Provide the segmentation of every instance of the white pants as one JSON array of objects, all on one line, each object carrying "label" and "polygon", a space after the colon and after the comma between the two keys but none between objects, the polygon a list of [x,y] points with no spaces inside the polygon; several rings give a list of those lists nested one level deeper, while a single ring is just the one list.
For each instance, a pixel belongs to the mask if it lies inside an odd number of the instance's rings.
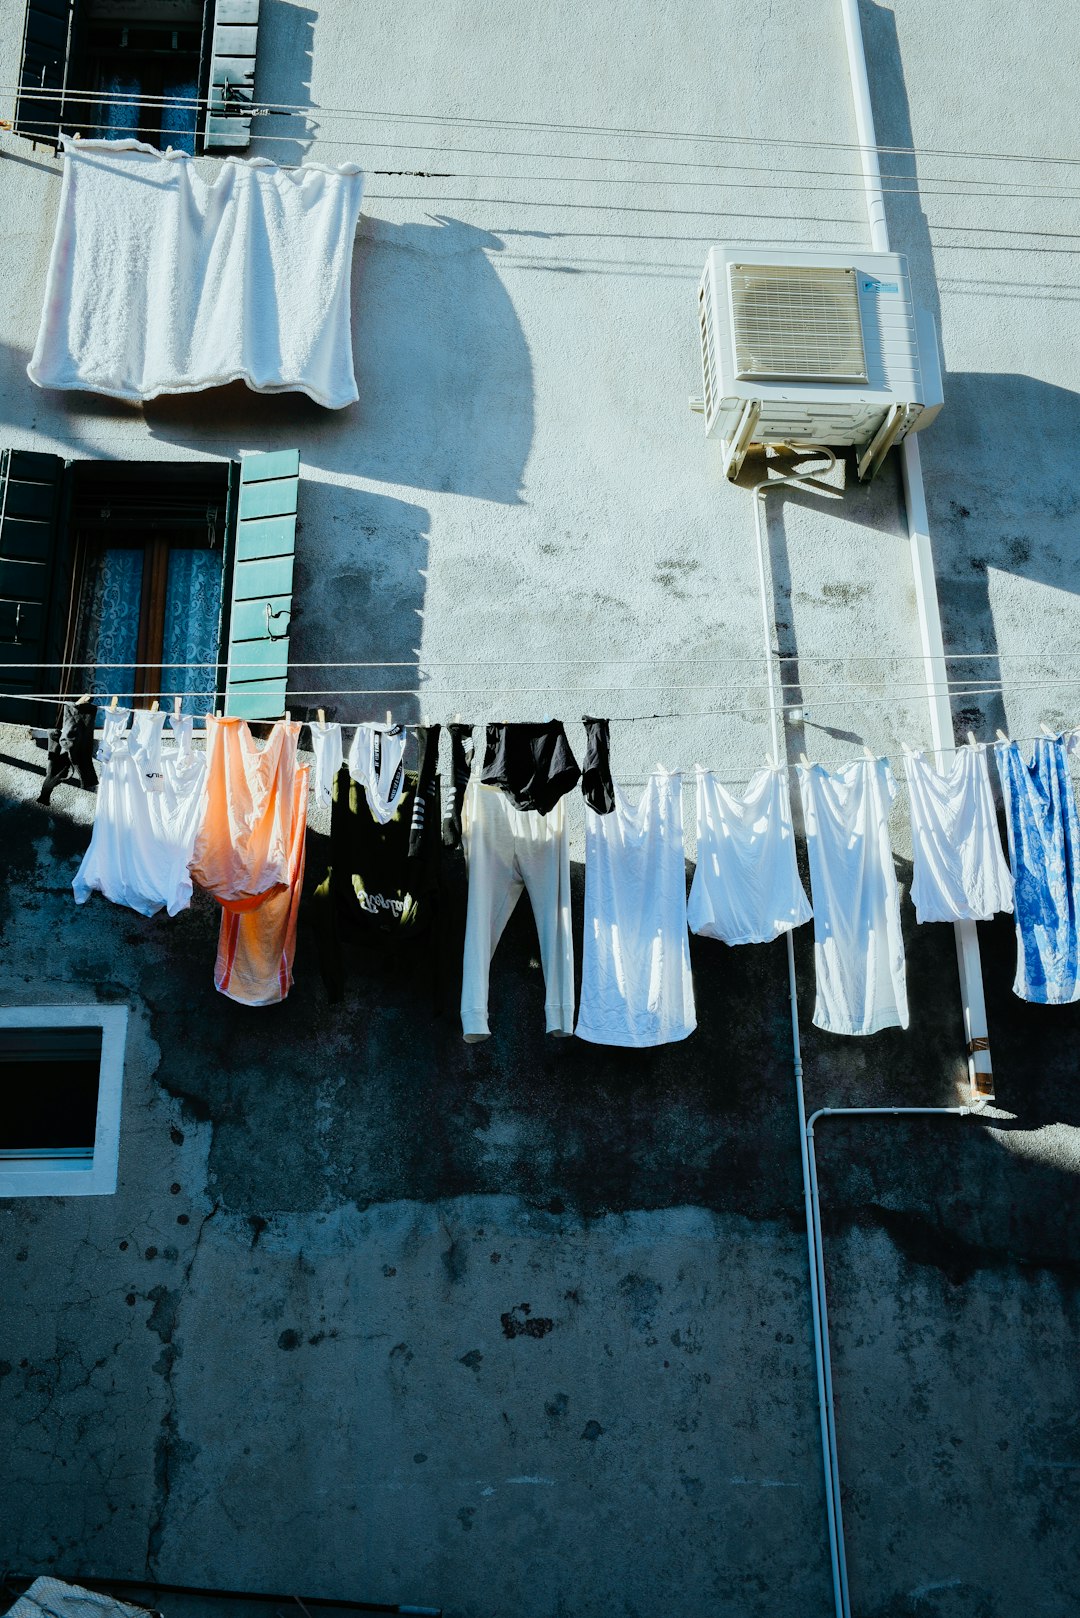
[{"label": "white pants", "polygon": [[568,840],[563,800],[547,815],[517,809],[499,787],[484,786],[475,778],[468,785],[463,812],[463,836],[469,879],[461,1011],[465,1041],[476,1042],[488,1037],[489,962],[523,890],[528,891],[536,924],[545,983],[546,1031],[552,1034],[571,1035],[574,1021],[574,973]]}]

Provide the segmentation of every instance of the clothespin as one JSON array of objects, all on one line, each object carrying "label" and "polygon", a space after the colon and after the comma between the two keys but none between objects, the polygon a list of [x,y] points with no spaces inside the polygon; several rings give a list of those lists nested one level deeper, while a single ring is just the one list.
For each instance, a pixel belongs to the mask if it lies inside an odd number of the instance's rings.
[{"label": "clothespin", "polygon": [[181,715],[182,701],[181,697],[177,696],[174,696],[173,703],[173,715],[175,719],[179,719]]},{"label": "clothespin", "polygon": [[460,710],[459,712],[455,712],[453,722],[456,723],[462,723]]},{"label": "clothespin", "polygon": [[286,709],[284,713],[284,719],[286,723],[291,722],[291,710]]},{"label": "clothespin", "polygon": [[322,731],[326,729],[326,724],[325,711],[322,707],[317,710],[317,720],[319,729]]},{"label": "clothespin", "polygon": [[110,711],[115,711],[118,706],[118,696],[114,694],[111,698],[109,705]]},{"label": "clothespin", "polygon": [[1052,739],[1056,739],[1057,733],[1050,728],[1045,722],[1040,722],[1040,729],[1043,735]]},{"label": "clothespin", "polygon": [[966,733],[966,737],[967,745],[972,748],[976,748],[978,744],[972,731],[968,730]]},{"label": "clothespin", "polygon": [[902,739],[901,744],[903,753],[905,757],[909,757],[914,756],[915,751],[905,739]]},{"label": "clothespin", "polygon": [[864,742],[863,749],[866,759],[872,762],[876,762],[876,756]]},{"label": "clothespin", "polygon": [[805,768],[811,768],[811,762],[805,752],[800,753],[799,762]]},{"label": "clothespin", "polygon": [[220,720],[223,716],[222,714],[222,710],[218,709],[215,712],[215,718]]},{"label": "clothespin", "polygon": [[159,702],[156,698],[151,704],[150,713],[155,715],[159,710],[160,705]]},{"label": "clothespin", "polygon": [[1006,735],[1004,731],[999,728],[996,731],[997,740],[1002,743],[1008,745],[1011,739]]}]

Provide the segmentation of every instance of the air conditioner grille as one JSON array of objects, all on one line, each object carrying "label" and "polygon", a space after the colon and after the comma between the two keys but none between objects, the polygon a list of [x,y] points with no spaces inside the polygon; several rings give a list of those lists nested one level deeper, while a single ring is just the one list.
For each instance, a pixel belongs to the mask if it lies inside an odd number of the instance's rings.
[{"label": "air conditioner grille", "polygon": [[731,303],[737,376],[741,379],[806,380],[858,382],[867,380],[856,274],[852,268],[756,266],[740,264],[730,266]]}]

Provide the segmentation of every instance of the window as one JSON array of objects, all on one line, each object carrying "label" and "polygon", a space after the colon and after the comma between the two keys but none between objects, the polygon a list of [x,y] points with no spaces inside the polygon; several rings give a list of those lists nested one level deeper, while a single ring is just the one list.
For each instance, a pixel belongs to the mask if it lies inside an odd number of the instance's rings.
[{"label": "window", "polygon": [[57,146],[61,131],[78,131],[85,137],[142,139],[154,146],[189,151],[246,148],[250,142],[250,117],[245,108],[253,99],[259,0],[27,0],[19,90],[14,125],[17,132],[35,141]]},{"label": "window", "polygon": [[71,71],[75,93],[65,116],[87,137],[143,139],[150,144],[195,153],[204,8],[201,0],[84,0]]},{"label": "window", "polygon": [[72,594],[63,662],[70,665],[69,690],[137,704],[180,696],[185,711],[200,715],[214,709],[218,683],[219,642],[224,610],[224,552],[229,469],[224,465],[171,468],[156,465],[83,462],[72,467]]},{"label": "window", "polygon": [[112,1194],[116,1187],[127,1008],[111,1006],[0,1007],[0,1083],[3,1087],[3,1104],[0,1108],[0,1197]]},{"label": "window", "polygon": [[240,462],[192,463],[66,462],[52,454],[10,449],[0,454],[0,720],[46,727],[54,722],[58,698],[88,693],[138,704],[179,696],[188,713],[204,713],[216,705],[238,718],[273,719],[285,712],[292,608],[293,558],[300,477],[299,451],[292,449],[245,455]]}]

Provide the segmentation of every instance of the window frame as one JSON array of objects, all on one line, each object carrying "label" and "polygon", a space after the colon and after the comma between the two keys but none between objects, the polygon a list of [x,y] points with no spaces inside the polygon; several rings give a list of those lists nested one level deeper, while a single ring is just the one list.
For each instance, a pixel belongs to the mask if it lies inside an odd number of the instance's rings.
[{"label": "window frame", "polygon": [[45,1156],[39,1150],[24,1157],[0,1158],[0,1199],[52,1196],[113,1195],[117,1187],[128,1013],[127,1005],[34,1005],[0,1007],[0,1029],[17,1028],[87,1027],[101,1029],[101,1056],[94,1141],[91,1157],[76,1162],[61,1150]]}]

